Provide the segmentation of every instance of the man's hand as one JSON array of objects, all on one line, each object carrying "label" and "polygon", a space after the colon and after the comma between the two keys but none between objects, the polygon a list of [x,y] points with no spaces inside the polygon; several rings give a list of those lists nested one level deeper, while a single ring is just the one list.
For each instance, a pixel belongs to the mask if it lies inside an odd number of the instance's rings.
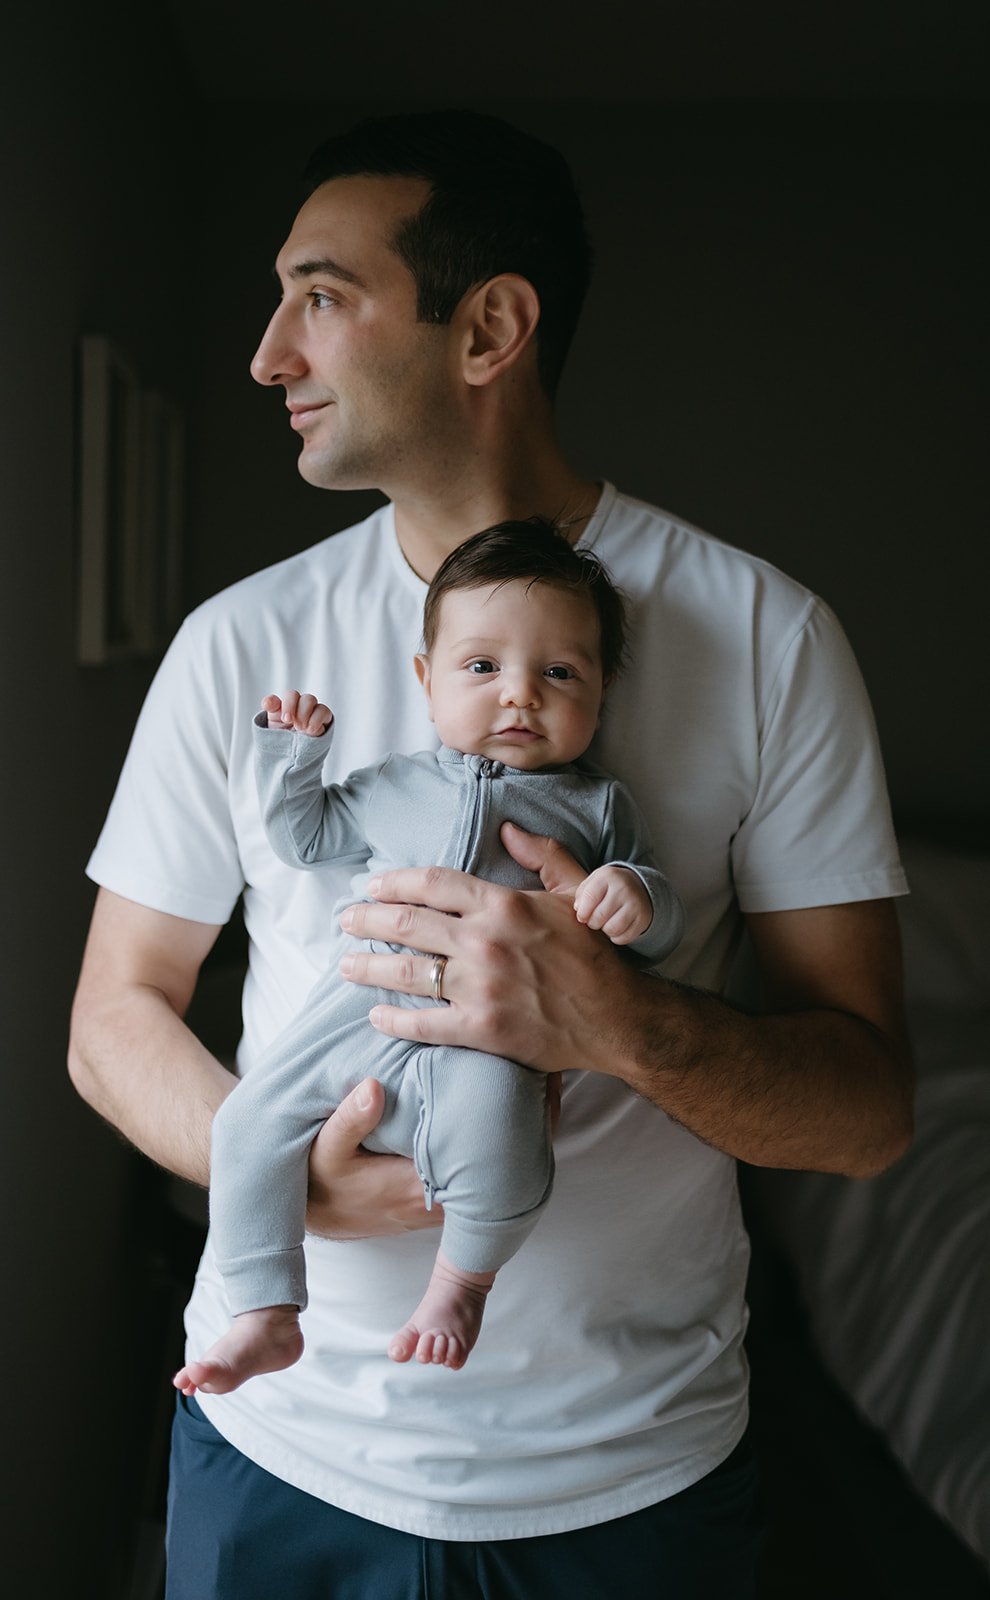
[{"label": "man's hand", "polygon": [[369,1014],[375,1027],[398,1038],[478,1048],[551,1073],[575,1067],[618,1077],[705,1142],[749,1163],[870,1176],[885,1169],[905,1149],[911,1130],[911,1070],[903,1019],[899,942],[894,904],[886,900],[755,915],[748,918],[774,1014],[748,1016],[716,997],[634,969],[603,936],[581,925],[573,911],[573,893],[584,874],[560,846],[505,824],[501,839],[518,862],[540,873],[548,893],[511,891],[449,869],[408,869],[383,874],[372,892],[379,903],[352,906],[341,921],[354,934],[408,947],[404,955],[353,955],[341,967],[351,981],[427,996],[432,958],[413,951],[434,952],[449,958],[443,976],[444,1005],[410,1009],[376,1005]]},{"label": "man's hand", "polygon": [[590,1053],[605,1021],[612,1021],[618,993],[631,972],[604,936],[581,926],[574,913],[573,893],[586,874],[557,842],[528,834],[508,822],[501,830],[502,841],[518,863],[540,874],[546,892],[509,890],[448,868],[402,869],[386,873],[370,891],[379,903],[352,905],[341,919],[344,928],[359,937],[408,946],[411,953],[399,955],[354,954],[342,961],[341,972],[352,981],[425,996],[430,994],[431,955],[412,955],[415,949],[447,956],[442,989],[447,1005],[417,1009],[377,1005],[369,1014],[374,1025],[389,1035],[434,1044],[449,1043],[486,1051],[547,1071],[594,1065]]},{"label": "man's hand", "polygon": [[378,1125],[385,1107],[384,1091],[378,1082],[369,1078],[352,1090],[325,1123],[311,1149],[307,1231],[327,1239],[341,1240],[392,1235],[441,1225],[443,1218],[442,1206],[426,1211],[423,1186],[411,1160],[403,1157],[372,1153],[360,1148],[362,1140]]}]

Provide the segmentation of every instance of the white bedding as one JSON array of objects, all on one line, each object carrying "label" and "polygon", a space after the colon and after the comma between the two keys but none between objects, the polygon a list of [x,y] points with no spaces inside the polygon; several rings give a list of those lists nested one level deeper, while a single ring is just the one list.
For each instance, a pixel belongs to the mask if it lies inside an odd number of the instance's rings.
[{"label": "white bedding", "polygon": [[875,1180],[852,1181],[811,1174],[763,1174],[757,1179],[761,1205],[798,1276],[817,1346],[829,1370],[871,1423],[879,1429],[921,1493],[990,1566],[990,859],[909,845],[904,854],[913,896],[901,904],[910,1013],[919,1075],[915,1142],[898,1166]]}]

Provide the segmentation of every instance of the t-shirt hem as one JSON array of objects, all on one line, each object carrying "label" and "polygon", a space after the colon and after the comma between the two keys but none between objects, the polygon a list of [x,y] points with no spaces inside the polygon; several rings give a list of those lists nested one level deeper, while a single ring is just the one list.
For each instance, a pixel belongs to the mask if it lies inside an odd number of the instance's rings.
[{"label": "t-shirt hem", "polygon": [[739,905],[743,914],[798,909],[809,909],[835,904],[849,904],[868,900],[903,896],[910,892],[906,877],[902,869],[885,868],[854,875],[840,875],[813,880],[794,882],[785,881],[755,885],[737,883],[735,887]]},{"label": "t-shirt hem", "polygon": [[693,1458],[690,1467],[654,1473],[619,1488],[525,1509],[464,1506],[447,1503],[440,1509],[422,1504],[415,1506],[397,1497],[363,1494],[333,1472],[305,1472],[298,1461],[276,1448],[258,1449],[233,1416],[224,1415],[223,1406],[207,1395],[197,1395],[197,1401],[213,1425],[242,1454],[273,1476],[343,1511],[388,1528],[418,1537],[464,1542],[525,1538],[566,1533],[597,1525],[641,1511],[687,1489],[714,1471],[740,1443],[748,1423],[748,1408],[744,1403],[725,1439],[707,1455]]}]

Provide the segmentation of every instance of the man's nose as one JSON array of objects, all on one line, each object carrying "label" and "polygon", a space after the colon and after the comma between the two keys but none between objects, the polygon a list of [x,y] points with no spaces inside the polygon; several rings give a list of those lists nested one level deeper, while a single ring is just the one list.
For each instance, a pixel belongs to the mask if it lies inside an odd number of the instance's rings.
[{"label": "man's nose", "polygon": [[289,329],[284,307],[279,306],[272,317],[250,365],[251,376],[260,384],[269,386],[284,383],[303,374],[306,369],[306,363],[289,335]]}]

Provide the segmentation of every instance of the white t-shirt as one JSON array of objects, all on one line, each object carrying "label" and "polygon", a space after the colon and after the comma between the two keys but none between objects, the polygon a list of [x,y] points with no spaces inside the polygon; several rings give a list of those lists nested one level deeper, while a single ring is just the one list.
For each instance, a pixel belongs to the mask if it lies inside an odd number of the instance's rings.
[{"label": "white t-shirt", "polygon": [[[641,1509],[697,1481],[729,1454],[746,1425],[743,1288],[749,1251],[739,1216],[734,1165],[610,1077],[566,1074],[554,1195],[539,1228],[499,1277],[472,1360],[459,1372],[389,1362],[386,1341],[417,1302],[437,1245],[431,1233],[343,1244],[307,1241],[310,1304],[303,1319],[307,1351],[298,1366],[200,1402],[217,1428],[246,1455],[282,1479],[358,1515],[421,1535],[465,1540],[526,1536],[590,1525]],[[904,893],[872,717],[850,649],[828,608],[778,571],[606,486],[582,544],[595,547],[630,602],[632,668],[613,688],[591,758],[629,784],[651,829],[658,859],[686,906],[686,936],[662,970],[707,990],[723,986],[738,940],[741,911],[786,910]],[[392,750],[413,751],[436,743],[411,660],[419,645],[424,585],[403,560],[388,506],[362,524],[223,592],[185,622],[150,692],[89,874],[117,894],[180,917],[223,923],[243,889],[251,949],[240,1063],[242,1071],[301,1007],[327,956],[330,908],[345,889],[347,872],[297,873],[277,861],[263,834],[252,766],[252,718],[265,691],[314,690],[339,712],[327,776],[334,780]],[[190,1353],[202,1353],[229,1325],[222,1284],[207,1246],[186,1318]]]}]

